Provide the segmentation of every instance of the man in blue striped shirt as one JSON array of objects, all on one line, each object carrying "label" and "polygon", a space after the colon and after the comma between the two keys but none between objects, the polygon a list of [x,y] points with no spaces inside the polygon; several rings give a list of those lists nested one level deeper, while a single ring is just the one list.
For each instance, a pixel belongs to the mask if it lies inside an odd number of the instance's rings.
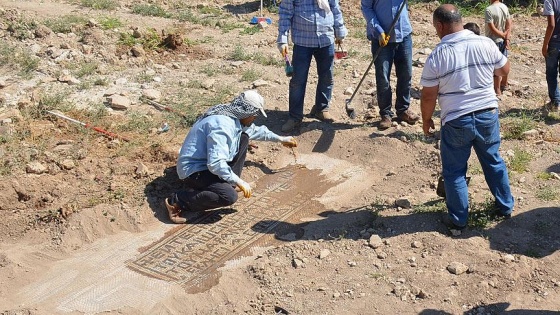
[{"label": "man in blue striped shirt", "polygon": [[361,0],[361,9],[367,24],[367,36],[371,43],[372,54],[383,47],[375,61],[375,67],[377,98],[381,120],[379,129],[383,130],[391,127],[393,114],[392,107],[392,92],[390,84],[390,75],[393,62],[397,78],[395,109],[399,120],[414,124],[420,119],[419,115],[409,110],[412,73],[412,40],[411,36],[412,30],[408,14],[408,3],[403,10],[392,32],[388,33],[392,22],[402,4],[406,0]]},{"label": "man in blue striped shirt", "polygon": [[332,122],[333,118],[328,111],[333,89],[334,44],[340,44],[347,34],[338,0],[283,0],[279,7],[279,32],[277,40],[278,48],[284,57],[288,52],[288,33],[291,32],[291,37],[294,44],[292,64],[294,70],[289,86],[289,119],[282,127],[282,132],[289,132],[300,124],[303,118],[304,100],[308,75],[312,57],[314,57],[317,64],[318,79],[314,106],[312,111],[317,118],[323,121]]}]

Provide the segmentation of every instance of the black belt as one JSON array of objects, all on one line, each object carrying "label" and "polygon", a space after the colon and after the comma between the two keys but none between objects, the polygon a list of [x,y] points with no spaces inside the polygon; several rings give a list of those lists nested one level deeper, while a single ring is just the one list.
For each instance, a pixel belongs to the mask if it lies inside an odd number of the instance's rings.
[{"label": "black belt", "polygon": [[494,110],[495,109],[493,106],[492,108],[488,108],[475,111],[470,113],[471,114],[477,115],[478,114]]},{"label": "black belt", "polygon": [[484,109],[483,109],[468,113],[461,116],[459,117],[472,116],[470,115],[475,115],[490,111],[496,109],[494,108],[486,108]]}]

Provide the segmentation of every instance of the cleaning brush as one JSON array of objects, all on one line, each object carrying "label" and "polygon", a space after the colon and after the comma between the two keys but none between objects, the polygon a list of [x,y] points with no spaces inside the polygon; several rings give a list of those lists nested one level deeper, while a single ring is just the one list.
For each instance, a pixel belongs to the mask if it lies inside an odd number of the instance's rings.
[{"label": "cleaning brush", "polygon": [[291,77],[293,73],[293,66],[291,64],[288,54],[284,54],[285,64],[285,70],[286,76]]}]

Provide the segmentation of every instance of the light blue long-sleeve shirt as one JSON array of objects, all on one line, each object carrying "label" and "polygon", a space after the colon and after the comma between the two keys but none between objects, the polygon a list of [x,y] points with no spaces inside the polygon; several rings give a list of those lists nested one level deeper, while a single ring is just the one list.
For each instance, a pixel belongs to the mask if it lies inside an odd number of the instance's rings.
[{"label": "light blue long-sleeve shirt", "polygon": [[280,142],[280,137],[271,131],[265,126],[257,126],[253,124],[248,127],[243,127],[240,121],[231,117],[223,115],[210,115],[196,122],[192,127],[186,137],[180,150],[177,165],[177,174],[181,180],[196,172],[208,170],[230,184],[234,185],[238,183],[240,179],[233,171],[227,163],[232,161],[238,152],[239,145],[242,132],[247,133],[250,140],[271,141]]},{"label": "light blue long-sleeve shirt", "polygon": [[319,8],[316,0],[284,0],[280,3],[279,10],[279,22],[277,43],[288,43],[288,33],[291,31],[292,42],[296,45],[307,47],[320,48],[333,45],[335,38],[343,39],[347,36],[347,32],[338,0],[328,0],[331,10],[328,14],[325,10]]},{"label": "light blue long-sleeve shirt", "polygon": [[402,42],[404,37],[408,36],[412,31],[412,27],[410,23],[408,12],[408,3],[401,13],[400,17],[395,25],[394,31],[389,34],[387,33],[393,20],[397,14],[404,0],[361,0],[361,7],[362,13],[367,23],[367,38],[370,40],[377,40],[380,34],[385,33],[391,37],[390,38],[389,42]]}]

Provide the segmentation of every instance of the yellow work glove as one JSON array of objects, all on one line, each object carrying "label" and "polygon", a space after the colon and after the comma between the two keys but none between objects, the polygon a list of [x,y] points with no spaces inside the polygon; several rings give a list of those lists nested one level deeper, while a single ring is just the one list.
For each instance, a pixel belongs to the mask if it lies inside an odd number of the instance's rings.
[{"label": "yellow work glove", "polygon": [[285,137],[280,137],[280,141],[282,144],[284,146],[288,148],[298,147],[297,146],[297,142],[294,136],[287,136]]},{"label": "yellow work glove", "polygon": [[250,185],[246,182],[241,179],[239,179],[238,183],[237,181],[237,186],[243,193],[245,198],[250,198],[252,194],[252,189]]},{"label": "yellow work glove", "polygon": [[282,55],[284,57],[287,53],[288,55],[288,45],[285,43],[277,43],[277,47],[279,51]]},{"label": "yellow work glove", "polygon": [[385,47],[388,43],[390,38],[391,37],[385,34],[386,33],[381,33],[378,38],[379,44],[381,47]]}]

